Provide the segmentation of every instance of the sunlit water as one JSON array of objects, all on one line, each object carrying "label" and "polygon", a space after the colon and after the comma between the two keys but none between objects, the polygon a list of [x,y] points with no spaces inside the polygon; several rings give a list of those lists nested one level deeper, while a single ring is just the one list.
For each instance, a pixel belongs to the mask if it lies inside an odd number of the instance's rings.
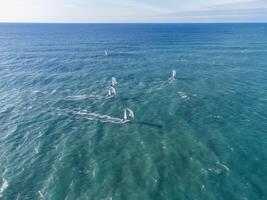
[{"label": "sunlit water", "polygon": [[[267,24],[191,24],[185,25],[165,24],[121,25],[57,24],[0,24],[0,199],[9,200],[17,199],[86,200],[147,200],[165,199],[194,200],[250,200],[267,199]],[[129,123],[119,123],[127,106],[134,111],[135,119]],[[107,98],[112,76],[117,77],[116,96]],[[176,81],[168,82],[172,70],[176,70]],[[109,53],[105,57],[105,49]]]}]

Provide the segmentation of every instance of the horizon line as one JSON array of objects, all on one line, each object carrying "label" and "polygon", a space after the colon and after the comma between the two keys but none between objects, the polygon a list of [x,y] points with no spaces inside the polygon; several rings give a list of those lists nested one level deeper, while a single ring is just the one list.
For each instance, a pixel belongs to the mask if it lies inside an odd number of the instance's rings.
[{"label": "horizon line", "polygon": [[266,24],[267,22],[263,22],[259,21],[260,22],[252,21],[236,22],[232,21],[234,22],[1,22],[0,20],[0,24]]}]

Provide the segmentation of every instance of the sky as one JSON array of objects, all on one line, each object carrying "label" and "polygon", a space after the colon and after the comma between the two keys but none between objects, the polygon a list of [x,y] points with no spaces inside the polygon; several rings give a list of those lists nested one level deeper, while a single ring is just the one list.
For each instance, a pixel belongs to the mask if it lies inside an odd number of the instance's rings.
[{"label": "sky", "polygon": [[112,22],[117,23],[138,22],[154,22],[187,23],[194,22],[198,23],[221,22],[267,22],[267,0],[0,0],[0,22],[32,22],[79,23],[96,23],[100,22],[107,23]]}]

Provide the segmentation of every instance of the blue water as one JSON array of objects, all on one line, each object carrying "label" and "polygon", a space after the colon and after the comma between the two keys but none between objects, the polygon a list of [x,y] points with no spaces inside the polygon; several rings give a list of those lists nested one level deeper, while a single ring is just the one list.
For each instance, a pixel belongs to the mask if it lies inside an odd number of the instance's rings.
[{"label": "blue water", "polygon": [[[0,24],[0,199],[7,200],[43,199],[60,200],[142,200],[177,200],[267,200],[267,24],[74,24]],[[127,106],[135,112],[135,119],[126,124],[116,123],[123,116],[123,111]],[[119,83],[116,87],[117,95],[111,98],[107,98],[108,89],[112,75],[116,77]],[[173,69],[177,71],[176,80],[171,83],[167,81]],[[104,56],[104,50],[108,50],[108,56]]]}]

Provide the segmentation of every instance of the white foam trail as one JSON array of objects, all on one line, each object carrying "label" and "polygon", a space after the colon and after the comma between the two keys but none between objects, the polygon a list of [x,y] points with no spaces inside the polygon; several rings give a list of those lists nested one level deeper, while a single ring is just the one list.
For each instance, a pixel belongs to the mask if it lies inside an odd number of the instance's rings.
[{"label": "white foam trail", "polygon": [[217,160],[216,165],[218,165],[213,168],[208,168],[208,171],[218,174],[225,173],[227,174],[230,170],[227,166],[223,164],[218,161]]},{"label": "white foam trail", "polygon": [[189,100],[187,99],[191,98],[189,97],[183,92],[178,92],[179,96],[183,99]]},{"label": "white foam trail", "polygon": [[77,95],[75,96],[69,96],[65,99],[68,100],[73,100],[74,101],[79,100],[83,100],[87,98],[87,96],[85,95]]},{"label": "white foam trail", "polygon": [[216,174],[220,174],[221,172],[221,170],[216,168],[208,168],[207,170]]},{"label": "white foam trail", "polygon": [[231,171],[229,170],[231,169],[227,168],[229,167],[219,162],[216,162],[216,164],[217,164],[227,172]]},{"label": "white foam trail", "polygon": [[88,99],[92,99],[99,100],[105,97],[101,96],[102,95],[76,95],[74,96],[70,96],[66,97],[66,99],[64,100],[76,101]]},{"label": "white foam trail", "polygon": [[97,113],[89,112],[85,110],[79,111],[70,110],[66,110],[67,112],[68,113],[76,115],[85,116],[86,119],[94,121],[94,120],[104,122],[112,123],[117,124],[122,124],[126,122],[123,119],[119,118],[112,117],[107,115],[102,115]]},{"label": "white foam trail", "polygon": [[4,191],[5,191],[8,186],[8,181],[4,178],[3,177],[3,182],[1,187],[0,190],[0,198],[4,197],[3,196]]}]

